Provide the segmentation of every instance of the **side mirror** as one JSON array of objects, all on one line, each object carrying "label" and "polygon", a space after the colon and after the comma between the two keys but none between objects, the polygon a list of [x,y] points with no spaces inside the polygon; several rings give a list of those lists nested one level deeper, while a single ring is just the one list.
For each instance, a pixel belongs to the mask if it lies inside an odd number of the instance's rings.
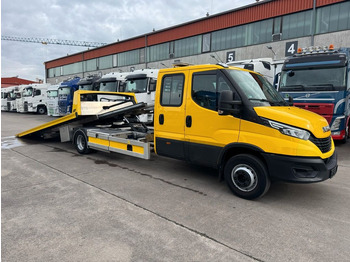
[{"label": "side mirror", "polygon": [[126,82],[120,82],[119,87],[119,92],[125,92],[126,84]]},{"label": "side mirror", "polygon": [[279,82],[281,74],[280,72],[278,73],[274,76],[274,77],[273,85],[277,91],[278,89]]},{"label": "side mirror", "polygon": [[292,106],[294,105],[293,98],[294,97],[290,96],[288,98],[288,103],[291,107]]},{"label": "side mirror", "polygon": [[150,93],[156,90],[156,86],[157,80],[153,79],[150,79],[149,88],[149,93]]},{"label": "side mirror", "polygon": [[235,94],[230,90],[225,90],[220,93],[218,108],[218,114],[221,115],[237,115],[239,114],[241,110],[241,106],[242,102],[239,100],[234,100],[235,96]]}]

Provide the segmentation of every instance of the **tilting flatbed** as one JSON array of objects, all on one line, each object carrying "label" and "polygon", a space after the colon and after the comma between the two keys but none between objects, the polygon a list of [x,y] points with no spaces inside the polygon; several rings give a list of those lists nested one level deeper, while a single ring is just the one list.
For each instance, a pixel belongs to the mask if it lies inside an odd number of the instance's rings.
[{"label": "tilting flatbed", "polygon": [[61,142],[73,141],[76,146],[79,153],[86,153],[91,149],[122,153],[133,156],[146,159],[150,158],[150,149],[153,139],[153,132],[147,128],[144,124],[139,122],[137,116],[148,110],[146,103],[136,103],[134,96],[131,94],[124,94],[108,92],[84,91],[77,91],[74,97],[73,108],[73,112],[68,115],[15,135],[20,138],[39,137],[46,139],[60,137]]}]

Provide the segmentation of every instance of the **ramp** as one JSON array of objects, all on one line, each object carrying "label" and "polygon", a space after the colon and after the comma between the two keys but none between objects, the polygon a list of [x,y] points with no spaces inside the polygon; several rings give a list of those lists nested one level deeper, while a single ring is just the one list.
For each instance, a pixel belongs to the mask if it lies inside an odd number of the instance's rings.
[{"label": "ramp", "polygon": [[54,120],[17,134],[16,137],[22,138],[39,137],[46,139],[56,137],[61,135],[61,141],[68,141],[62,137],[62,133],[67,132],[75,127],[89,125],[105,124],[121,118],[127,114],[137,113],[145,108],[147,104],[141,103],[135,103],[135,97],[131,94],[123,94],[111,92],[83,91],[78,91],[74,93],[73,106],[73,113]]}]

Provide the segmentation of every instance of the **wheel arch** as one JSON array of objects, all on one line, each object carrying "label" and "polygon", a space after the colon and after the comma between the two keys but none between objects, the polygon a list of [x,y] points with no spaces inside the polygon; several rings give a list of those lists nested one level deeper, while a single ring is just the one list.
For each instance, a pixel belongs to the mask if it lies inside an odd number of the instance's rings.
[{"label": "wheel arch", "polygon": [[233,143],[226,145],[221,152],[218,159],[219,175],[219,180],[222,181],[224,177],[224,168],[228,160],[232,157],[236,155],[243,154],[249,154],[257,157],[265,164],[267,169],[267,164],[262,154],[264,151],[260,148],[256,146],[250,144],[242,143]]},{"label": "wheel arch", "polygon": [[84,132],[83,133],[84,135],[87,141],[88,141],[87,131],[86,128],[80,127],[76,127],[78,128],[74,128],[73,130],[72,143],[74,144],[76,137],[78,131]]}]

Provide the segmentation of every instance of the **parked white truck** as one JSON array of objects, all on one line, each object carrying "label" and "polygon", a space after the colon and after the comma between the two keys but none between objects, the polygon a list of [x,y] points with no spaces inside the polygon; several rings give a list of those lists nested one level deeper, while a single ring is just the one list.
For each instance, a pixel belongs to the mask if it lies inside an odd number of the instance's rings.
[{"label": "parked white truck", "polygon": [[18,103],[17,112],[23,113],[26,112],[32,112],[41,114],[45,114],[47,111],[47,89],[49,85],[50,84],[31,84],[33,85],[28,85],[23,88],[21,98]]},{"label": "parked white truck", "polygon": [[[135,93],[135,96],[138,103],[142,102],[146,104],[150,107],[153,107],[155,103],[155,95],[157,79],[159,69],[140,69],[130,73],[126,77],[125,85],[122,91],[129,93]],[[153,123],[153,112],[148,114],[143,114],[139,116],[140,121],[144,123],[149,124]]]},{"label": "parked white truck", "polygon": [[124,73],[116,72],[112,72],[102,76],[97,82],[98,83],[97,90],[97,91],[114,92],[120,92],[123,85],[125,81],[125,78],[129,73],[122,72]]},{"label": "parked white truck", "polygon": [[48,116],[59,116],[58,96],[58,91],[60,84],[56,84],[58,85],[52,85],[47,88],[47,112]]},{"label": "parked white truck", "polygon": [[7,101],[8,103],[8,97],[10,93],[13,88],[14,87],[3,87],[5,88],[1,88],[1,111],[9,111]]}]

